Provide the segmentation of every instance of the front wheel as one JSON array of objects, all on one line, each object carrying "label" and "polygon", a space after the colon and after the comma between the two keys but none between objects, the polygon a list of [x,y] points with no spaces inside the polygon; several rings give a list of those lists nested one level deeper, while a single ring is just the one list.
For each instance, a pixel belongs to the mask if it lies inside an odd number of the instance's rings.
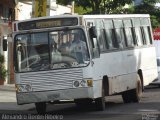
[{"label": "front wheel", "polygon": [[35,106],[38,114],[44,114],[46,111],[46,103],[44,102],[38,102],[40,103],[35,103]]},{"label": "front wheel", "polygon": [[75,104],[79,107],[85,107],[91,105],[93,101],[92,99],[86,99],[88,98],[84,99],[76,99],[74,100]]},{"label": "front wheel", "polygon": [[104,86],[102,84],[102,97],[95,99],[95,103],[96,107],[97,110],[104,111],[105,109],[105,99]]}]

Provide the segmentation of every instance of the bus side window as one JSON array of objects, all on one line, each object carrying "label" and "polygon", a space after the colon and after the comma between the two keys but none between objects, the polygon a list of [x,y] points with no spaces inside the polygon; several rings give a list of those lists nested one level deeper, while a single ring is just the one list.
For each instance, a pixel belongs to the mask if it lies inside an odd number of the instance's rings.
[{"label": "bus side window", "polygon": [[115,31],[113,25],[113,21],[111,20],[104,20],[104,24],[105,30],[104,28],[105,38],[107,40],[105,40],[107,48],[108,49],[113,49],[118,48],[118,44],[116,40]]},{"label": "bus side window", "polygon": [[131,19],[125,19],[123,20],[124,28],[125,38],[126,42],[126,46],[129,47],[133,47],[135,42],[134,41],[132,29],[132,26]]},{"label": "bus side window", "polygon": [[115,40],[115,36],[112,29],[106,29],[104,30],[105,34],[106,42],[107,49],[113,49],[115,45],[113,44]]},{"label": "bus side window", "polygon": [[97,33],[97,39],[99,47],[99,48],[101,52],[106,50],[106,47],[104,43],[105,43],[105,39],[104,32],[103,23],[101,19],[99,20],[95,20]]},{"label": "bus side window", "polygon": [[151,44],[152,44],[151,31],[149,25],[150,27],[150,23],[148,18],[141,18],[140,20],[142,27],[141,28],[143,35],[144,44],[148,45]]},{"label": "bus side window", "polygon": [[123,28],[124,27],[123,24],[122,20],[113,20],[115,30],[116,40],[117,43],[119,45],[115,47],[120,48],[122,48],[126,46],[125,41],[124,33]]},{"label": "bus side window", "polygon": [[133,31],[134,35],[135,39],[136,39],[136,42],[138,46],[142,46],[143,44],[143,38],[141,29],[140,25],[141,27],[140,19],[138,18],[132,18],[133,29],[134,33]]},{"label": "bus side window", "polygon": [[119,28],[121,29],[115,29],[116,37],[117,42],[118,44],[117,48],[123,48],[125,45],[126,47],[125,43],[125,39],[123,29]]},{"label": "bus side window", "polygon": [[144,44],[148,45],[151,44],[151,35],[149,30],[147,26],[143,26],[142,29],[143,35],[144,39],[143,37],[144,43]]},{"label": "bus side window", "polygon": [[136,38],[135,28],[133,27],[132,26],[131,31],[132,33],[134,46],[137,46],[138,45],[137,36]]},{"label": "bus side window", "polygon": [[150,44],[154,44],[153,43],[151,35],[151,30],[150,26],[147,26],[148,36],[149,34],[149,40]]},{"label": "bus side window", "polygon": [[134,45],[133,37],[131,28],[125,28],[124,31],[125,31],[126,41],[127,47],[133,47]]},{"label": "bus side window", "polygon": [[143,45],[143,41],[142,34],[140,27],[136,27],[135,29],[136,39],[137,37],[137,42],[138,46],[142,46]]}]

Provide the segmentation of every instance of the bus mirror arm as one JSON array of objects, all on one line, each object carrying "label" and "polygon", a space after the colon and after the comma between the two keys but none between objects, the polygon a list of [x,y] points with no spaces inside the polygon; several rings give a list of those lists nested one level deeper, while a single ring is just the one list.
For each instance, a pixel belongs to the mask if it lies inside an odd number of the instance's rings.
[{"label": "bus mirror arm", "polygon": [[91,45],[92,43],[93,48],[95,48],[94,39],[97,38],[97,34],[95,26],[91,26],[89,29],[89,34],[91,41]]},{"label": "bus mirror arm", "polygon": [[7,38],[4,37],[3,40],[3,51],[7,51]]},{"label": "bus mirror arm", "polygon": [[91,26],[93,27],[89,28],[89,32],[90,38],[97,38],[97,34],[96,27],[95,26]]}]

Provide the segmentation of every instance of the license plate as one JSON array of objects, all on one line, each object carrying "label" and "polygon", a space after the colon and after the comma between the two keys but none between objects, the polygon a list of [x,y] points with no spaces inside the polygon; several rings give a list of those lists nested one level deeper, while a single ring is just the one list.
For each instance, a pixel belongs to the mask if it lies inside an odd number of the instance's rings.
[{"label": "license plate", "polygon": [[60,94],[58,93],[54,93],[56,94],[52,94],[48,95],[48,99],[50,100],[54,100],[60,97]]}]

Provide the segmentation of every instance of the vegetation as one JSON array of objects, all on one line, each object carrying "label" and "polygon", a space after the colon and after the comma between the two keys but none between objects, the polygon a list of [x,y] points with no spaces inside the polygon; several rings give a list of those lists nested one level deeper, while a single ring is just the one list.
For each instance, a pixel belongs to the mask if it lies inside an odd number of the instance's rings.
[{"label": "vegetation", "polygon": [[[160,0],[141,0],[143,1],[140,5],[136,6],[133,5],[133,0],[57,0],[58,4],[61,4],[65,5],[69,4],[73,1],[75,1],[75,12],[79,14],[119,14],[128,13],[133,14],[131,13],[138,14],[150,14],[151,18],[151,21],[153,28],[159,27],[160,25],[160,9],[154,5],[156,5],[156,3],[160,2]],[[124,6],[129,5],[126,7]]]},{"label": "vegetation", "polygon": [[0,54],[0,80],[5,80],[7,74],[7,70],[5,68],[4,61],[5,63],[4,56]]},{"label": "vegetation", "polygon": [[132,6],[131,9],[130,7],[131,13],[142,14],[150,14],[151,18],[152,27],[155,28],[159,26],[160,26],[160,12],[159,8],[155,6],[156,4],[156,3],[160,2],[160,0],[143,0],[143,1],[140,5],[136,6]]},{"label": "vegetation", "polygon": [[[69,4],[72,2],[70,1],[75,1],[75,3],[77,7],[80,6],[85,10],[87,10],[88,8],[89,11],[85,13],[97,14],[112,13],[113,11],[117,11],[122,9],[123,6],[127,4],[131,4],[132,2],[132,0],[57,0],[57,3],[60,4],[67,5],[65,4]],[[80,12],[83,10],[78,11],[79,14],[83,14]]]},{"label": "vegetation", "polygon": [[81,6],[75,6],[75,13],[79,13],[81,15],[86,14],[91,12],[93,10],[91,8],[87,8],[85,9]]}]

